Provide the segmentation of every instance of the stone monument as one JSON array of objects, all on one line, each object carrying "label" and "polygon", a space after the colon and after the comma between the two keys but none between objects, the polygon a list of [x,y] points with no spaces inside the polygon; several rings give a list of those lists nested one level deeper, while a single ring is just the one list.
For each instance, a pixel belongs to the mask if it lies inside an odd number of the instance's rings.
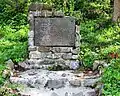
[{"label": "stone monument", "polygon": [[[10,82],[25,85],[25,89],[24,87],[20,92],[21,96],[100,96],[102,95],[97,95],[98,91],[100,90],[99,94],[101,91],[101,86],[99,87],[94,87],[99,80],[99,75],[87,75],[86,73],[80,72],[76,73],[75,70],[65,70],[66,69],[77,69],[79,66],[78,56],[79,50],[79,44],[80,38],[78,34],[79,34],[79,30],[77,26],[75,26],[75,19],[72,17],[65,17],[63,13],[61,12],[54,12],[50,6],[46,7],[46,5],[38,4],[32,4],[29,9],[30,33],[29,31],[29,35],[29,62],[23,62],[18,64],[28,70],[26,70],[21,72],[16,76],[14,76],[10,77]],[[53,70],[47,70],[51,68]],[[54,70],[55,68],[60,70]],[[63,70],[65,71],[61,70],[62,69],[65,69]]]},{"label": "stone monument", "polygon": [[48,6],[44,4],[31,4],[30,8],[29,9],[29,19],[30,25],[29,40],[28,38],[29,44],[29,49],[28,47],[29,53],[29,60],[30,64],[34,65],[34,67],[44,68],[48,68],[49,66],[56,65],[60,65],[66,67],[72,68],[73,66],[71,65],[77,64],[78,67],[79,65],[79,61],[77,60],[78,58],[79,48],[80,42],[79,44],[80,39],[78,38],[80,38],[78,34],[79,34],[79,30],[76,30],[77,28],[75,24],[75,19],[72,17],[67,16],[67,17],[61,12],[52,11],[52,7]]}]

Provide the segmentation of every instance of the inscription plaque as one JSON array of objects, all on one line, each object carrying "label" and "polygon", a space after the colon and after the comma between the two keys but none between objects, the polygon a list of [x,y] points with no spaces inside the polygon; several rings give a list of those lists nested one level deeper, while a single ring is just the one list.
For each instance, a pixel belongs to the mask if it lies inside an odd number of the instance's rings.
[{"label": "inscription plaque", "polygon": [[75,22],[74,18],[70,17],[60,18],[44,18],[36,17],[34,20],[35,23],[34,24],[35,27],[34,28],[35,33],[34,40],[35,46],[57,46],[55,47],[60,46],[67,46],[65,47],[71,46],[75,46]]}]

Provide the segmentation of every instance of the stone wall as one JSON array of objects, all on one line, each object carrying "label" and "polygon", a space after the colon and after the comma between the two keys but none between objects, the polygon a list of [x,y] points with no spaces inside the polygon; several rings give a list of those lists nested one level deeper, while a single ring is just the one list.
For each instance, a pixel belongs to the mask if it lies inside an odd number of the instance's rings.
[{"label": "stone wall", "polygon": [[[71,34],[71,35],[75,35],[75,36],[76,37],[71,39],[76,39],[71,41],[75,41],[74,44],[70,42],[70,44],[69,44],[70,38],[68,37],[67,36],[67,34],[64,35],[66,35],[65,40],[66,42],[67,40],[67,44],[64,46],[65,43],[62,40],[63,39],[65,39],[63,38],[62,37],[61,42],[60,43],[59,41],[57,45],[57,41],[56,43],[55,41],[56,45],[55,47],[54,43],[48,46],[47,47],[45,42],[45,45],[46,46],[36,45],[35,42],[35,38],[36,40],[35,33],[35,18],[45,18],[47,20],[49,18],[61,18],[65,19],[63,18],[68,18],[67,21],[69,21],[69,17],[65,17],[63,13],[61,12],[52,11],[41,9],[43,10],[39,10],[33,11],[32,9],[32,5],[29,11],[30,30],[29,34],[28,35],[29,40],[28,38],[29,48],[28,47],[29,52],[29,61],[31,65],[34,65],[34,67],[41,68],[47,68],[49,66],[56,65],[60,65],[66,67],[70,67],[70,68],[74,66],[71,66],[75,64],[79,65],[78,57],[79,52],[80,40],[79,31],[79,27],[74,24],[72,25],[73,29],[69,30],[70,28],[66,29],[69,31],[72,31],[70,30],[76,31],[75,34]],[[44,42],[41,39],[37,42]],[[74,37],[69,35],[69,32],[68,33],[68,34],[70,37]],[[75,27],[76,30],[74,30],[74,27]],[[68,40],[67,38],[66,40],[66,36],[68,38]],[[62,46],[59,45],[61,43]],[[52,36],[50,39],[53,38]],[[46,31],[47,30],[43,31],[46,32]],[[46,42],[48,43],[49,42],[45,41]],[[68,45],[70,46],[65,46],[67,45]],[[39,27],[38,24],[37,26]],[[45,27],[48,28],[50,27]],[[64,24],[63,22],[62,24]],[[65,32],[67,32],[66,30]],[[73,19],[74,21],[74,18]],[[48,21],[49,23],[49,20]]]}]

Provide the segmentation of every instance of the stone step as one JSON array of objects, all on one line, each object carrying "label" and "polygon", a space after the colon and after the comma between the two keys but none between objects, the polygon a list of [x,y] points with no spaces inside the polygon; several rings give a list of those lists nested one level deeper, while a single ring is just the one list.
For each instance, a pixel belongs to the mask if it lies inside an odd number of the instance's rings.
[{"label": "stone step", "polygon": [[94,89],[82,87],[76,88],[68,87],[64,87],[66,88],[61,88],[53,90],[43,89],[44,88],[39,89],[33,88],[25,88],[25,90],[23,90],[20,92],[21,96],[97,96]]},{"label": "stone step", "polygon": [[72,87],[76,88],[81,87],[93,87],[99,80],[100,79],[99,76],[95,75],[97,76],[83,76],[85,75],[81,72],[82,73],[73,73],[75,72],[71,70],[61,71],[51,71],[40,69],[30,69],[32,70],[28,70],[24,72],[20,72],[18,76],[16,77],[10,77],[10,81],[13,83],[23,84],[26,85],[31,88],[36,88],[38,89],[43,88],[47,88],[51,90],[62,88],[68,87]]}]

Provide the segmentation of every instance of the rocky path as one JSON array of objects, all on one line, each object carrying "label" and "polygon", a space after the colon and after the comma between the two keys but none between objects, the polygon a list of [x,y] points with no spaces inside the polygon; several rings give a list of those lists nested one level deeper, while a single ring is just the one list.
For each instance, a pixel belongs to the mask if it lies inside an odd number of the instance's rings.
[{"label": "rocky path", "polygon": [[31,69],[24,72],[20,72],[18,76],[14,77],[10,77],[10,81],[13,83],[22,84],[26,86],[26,87],[23,88],[20,93],[23,94],[22,96],[26,96],[24,95],[30,96],[99,96],[96,93],[96,91],[98,91],[95,87],[96,83],[98,82],[100,78],[99,75],[92,75],[88,76],[81,72],[82,73],[73,73],[75,72],[70,70],[68,71],[51,71],[40,69]]}]

